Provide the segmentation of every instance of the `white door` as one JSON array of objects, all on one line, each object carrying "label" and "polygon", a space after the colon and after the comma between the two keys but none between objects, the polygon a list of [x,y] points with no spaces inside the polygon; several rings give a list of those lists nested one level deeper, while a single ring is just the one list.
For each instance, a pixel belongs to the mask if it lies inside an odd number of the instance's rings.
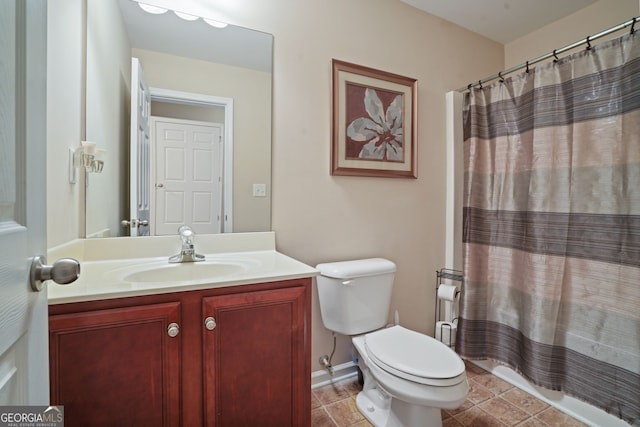
[{"label": "white door", "polygon": [[40,292],[31,291],[28,280],[31,257],[46,253],[46,188],[45,184],[46,118],[46,0],[2,0],[0,4],[0,150],[0,405],[49,405],[47,287]]},{"label": "white door", "polygon": [[143,71],[138,58],[132,58],[131,95],[130,158],[130,216],[129,220],[131,236],[138,236],[149,235],[150,203],[150,96],[149,88],[144,80]]},{"label": "white door", "polygon": [[221,232],[222,200],[222,145],[223,125],[185,120],[154,117],[152,121],[152,137],[154,141],[155,197],[153,211],[155,235],[176,234],[180,225],[188,225],[198,234],[212,234]]}]

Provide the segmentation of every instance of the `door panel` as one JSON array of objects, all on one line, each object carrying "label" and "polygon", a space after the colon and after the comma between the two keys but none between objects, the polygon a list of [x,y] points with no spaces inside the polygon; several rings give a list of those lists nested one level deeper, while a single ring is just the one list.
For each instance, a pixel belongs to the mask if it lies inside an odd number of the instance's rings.
[{"label": "door panel", "polygon": [[0,405],[35,404],[48,406],[47,311],[47,291],[33,292],[30,288],[28,278],[31,257],[46,253],[46,187],[45,183],[46,103],[46,0],[5,0],[0,3],[0,102]]},{"label": "door panel", "polygon": [[69,427],[78,426],[106,427],[131,425],[155,427],[179,425],[180,409],[180,364],[181,334],[173,337],[168,335],[168,326],[173,323],[180,325],[180,302],[167,303],[66,314],[52,315],[50,321],[51,400],[55,403],[65,406],[65,425]]},{"label": "door panel", "polygon": [[150,94],[148,86],[145,81],[141,64],[137,58],[132,58],[131,101],[131,130],[130,153],[130,214],[131,218],[130,235],[135,236],[149,235],[149,225],[138,225],[140,221],[149,221],[150,217],[150,109]]},{"label": "door panel", "polygon": [[203,328],[205,426],[245,426],[250,427],[258,425],[291,426],[308,425],[310,410],[303,387],[307,382],[305,378],[306,361],[305,348],[305,287],[298,287],[203,298],[203,318],[213,317],[215,324],[214,329]]},{"label": "door panel", "polygon": [[188,225],[198,234],[221,233],[222,200],[222,125],[192,121],[153,117],[152,122],[152,134],[155,156],[155,186],[156,192],[154,210],[154,229],[156,235],[175,234],[181,225]]}]

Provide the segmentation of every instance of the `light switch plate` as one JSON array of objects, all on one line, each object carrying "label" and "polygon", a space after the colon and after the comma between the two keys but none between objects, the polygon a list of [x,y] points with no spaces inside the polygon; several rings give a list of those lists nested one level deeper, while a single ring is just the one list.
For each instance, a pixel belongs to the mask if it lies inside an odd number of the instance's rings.
[{"label": "light switch plate", "polygon": [[253,197],[266,197],[266,184],[253,184]]}]

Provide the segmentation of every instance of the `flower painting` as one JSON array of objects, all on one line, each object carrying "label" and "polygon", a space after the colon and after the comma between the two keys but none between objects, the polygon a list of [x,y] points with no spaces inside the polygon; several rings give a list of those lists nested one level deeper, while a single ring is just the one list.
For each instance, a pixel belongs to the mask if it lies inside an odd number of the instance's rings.
[{"label": "flower painting", "polygon": [[416,80],[336,60],[333,60],[332,163],[331,174],[337,175],[416,178],[416,141],[415,108],[417,84]]},{"label": "flower painting", "polygon": [[361,159],[385,161],[404,161],[403,140],[403,127],[402,94],[355,85],[347,83],[347,125],[346,134],[347,138],[346,157],[350,159]]}]

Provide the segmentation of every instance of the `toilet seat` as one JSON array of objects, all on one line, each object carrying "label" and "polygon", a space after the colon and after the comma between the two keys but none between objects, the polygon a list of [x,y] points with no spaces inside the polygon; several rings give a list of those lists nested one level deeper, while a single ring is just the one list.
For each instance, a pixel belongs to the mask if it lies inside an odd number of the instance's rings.
[{"label": "toilet seat", "polygon": [[364,344],[368,356],[377,366],[395,376],[424,385],[441,386],[451,386],[459,383],[466,378],[464,363],[457,354],[443,343],[423,334],[398,326],[394,326],[365,335]]}]

